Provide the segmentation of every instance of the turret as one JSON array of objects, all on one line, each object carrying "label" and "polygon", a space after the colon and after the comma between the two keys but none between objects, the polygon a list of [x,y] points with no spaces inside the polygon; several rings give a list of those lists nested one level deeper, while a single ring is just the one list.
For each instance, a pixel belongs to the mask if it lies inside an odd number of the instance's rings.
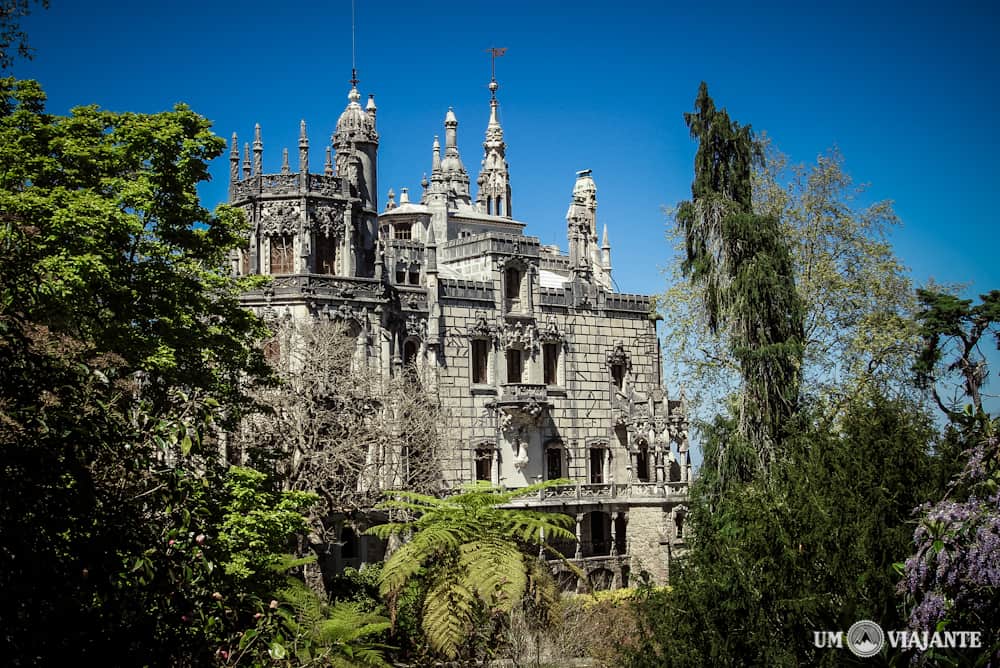
[{"label": "turret", "polygon": [[457,145],[457,130],[458,122],[453,110],[449,108],[444,122],[446,135],[445,154],[440,164],[449,199],[461,204],[470,205],[471,201],[469,176],[461,160]]},{"label": "turret", "polygon": [[589,278],[591,271],[591,245],[596,242],[596,186],[589,170],[583,170],[577,173],[577,179],[573,189],[572,201],[567,213],[567,231],[569,243],[571,268],[576,275]]},{"label": "turret", "polygon": [[230,156],[230,184],[231,186],[239,180],[239,154],[237,134],[234,132],[232,136]]},{"label": "turret", "polygon": [[367,112],[359,105],[360,95],[356,86],[358,80],[354,77],[348,97],[348,104],[337,123],[336,129],[332,137],[332,144],[335,150],[338,175],[351,180],[362,202],[362,207],[373,212],[377,211],[377,154],[379,139],[375,126],[375,108],[373,96],[369,101]]}]

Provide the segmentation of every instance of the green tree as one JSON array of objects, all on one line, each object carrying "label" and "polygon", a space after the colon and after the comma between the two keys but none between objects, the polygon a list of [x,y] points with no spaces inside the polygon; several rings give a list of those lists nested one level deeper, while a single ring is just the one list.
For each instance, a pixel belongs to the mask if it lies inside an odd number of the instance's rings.
[{"label": "green tree", "polygon": [[[919,405],[904,399],[889,400],[874,393],[852,399],[838,425],[831,429],[822,412],[814,414],[807,405],[786,432],[785,457],[775,463],[768,478],[736,486],[720,499],[699,481],[693,487],[691,508],[692,538],[686,563],[672,578],[672,590],[649,595],[641,604],[642,640],[625,664],[629,666],[849,666],[855,658],[846,650],[814,648],[812,631],[846,629],[858,619],[873,619],[887,628],[903,628],[893,564],[908,548],[912,508],[934,496],[934,461],[929,450],[935,434],[930,419]],[[726,431],[711,438],[728,438]]]},{"label": "green tree", "polygon": [[[414,518],[375,526],[368,531],[384,539],[397,536],[408,537],[407,541],[390,555],[383,567],[380,590],[394,619],[397,599],[410,581],[419,580],[426,586],[422,609],[422,628],[432,649],[451,659],[457,657],[476,632],[477,621],[491,628],[504,621],[506,616],[528,596],[542,607],[552,607],[558,595],[544,563],[524,552],[528,545],[548,549],[545,540],[576,539],[568,528],[572,522],[570,516],[525,510],[501,508],[518,497],[535,493],[541,488],[566,481],[551,481],[504,493],[484,484],[444,499],[408,492],[391,492],[393,498],[383,503],[382,507],[398,513],[410,514]],[[486,640],[496,640],[494,630]]]},{"label": "green tree", "polygon": [[752,166],[763,157],[758,144],[754,141],[751,128],[730,120],[727,111],[717,109],[703,82],[695,102],[695,112],[684,115],[692,136],[699,141],[691,201],[681,202],[675,215],[685,242],[684,274],[701,289],[702,305],[709,330],[716,333],[724,329],[741,379],[738,412],[738,437],[744,442],[742,447],[721,446],[715,468],[721,480],[747,477],[759,470],[766,470],[775,455],[783,424],[794,414],[798,399],[803,337],[802,305],[795,286],[793,263],[777,218],[754,214],[752,206]]},{"label": "green tree", "polygon": [[29,14],[32,4],[38,4],[47,9],[49,5],[48,0],[0,0],[0,71],[10,68],[14,62],[15,54],[28,59],[32,58],[32,49],[28,46],[27,35],[19,28],[19,20]]},{"label": "green tree", "polygon": [[[264,328],[238,304],[238,294],[248,286],[230,278],[224,268],[230,252],[240,244],[246,222],[226,208],[210,213],[199,205],[196,186],[208,177],[206,162],[221,153],[225,142],[211,133],[208,122],[182,105],[162,114],[118,114],[84,106],[63,117],[45,113],[43,92],[37,82],[2,79],[0,83],[0,446],[5,454],[0,469],[0,589],[7,604],[0,610],[4,659],[14,665],[115,659],[123,663],[209,662],[216,648],[252,619],[254,602],[266,595],[267,579],[227,575],[222,565],[242,549],[235,543],[224,548],[217,541],[225,532],[225,507],[230,499],[226,470],[219,465],[220,430],[241,414],[244,388],[267,376],[258,345]],[[278,531],[252,549],[262,553],[289,537]],[[267,508],[281,502],[263,480]]]}]

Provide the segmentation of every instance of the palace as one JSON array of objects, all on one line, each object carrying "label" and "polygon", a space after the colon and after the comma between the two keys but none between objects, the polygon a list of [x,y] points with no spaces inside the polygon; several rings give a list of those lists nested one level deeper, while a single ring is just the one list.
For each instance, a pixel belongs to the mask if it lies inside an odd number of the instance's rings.
[{"label": "palace", "polygon": [[[374,96],[363,107],[355,78],[325,154],[324,173],[309,173],[309,141],[303,120],[298,147],[298,169],[291,170],[286,149],[279,173],[264,173],[261,127],[244,149],[242,165],[235,133],[230,156],[230,204],[243,209],[252,227],[246,248],[233,257],[233,272],[274,276],[268,288],[245,294],[244,303],[266,317],[341,319],[358,337],[358,357],[384,374],[414,373],[414,384],[448,410],[451,451],[442,463],[442,490],[480,479],[512,489],[546,479],[569,478],[574,484],[550,488],[515,505],[571,514],[576,520],[576,542],[558,548],[577,563],[597,587],[619,587],[645,573],[656,583],[668,580],[671,561],[684,546],[684,523],[690,468],[683,396],[670,397],[662,385],[661,356],[651,298],[614,291],[608,226],[598,235],[597,190],[591,170],[580,171],[567,195],[567,253],[525,234],[525,223],[516,220],[504,133],[498,118],[497,81],[492,80],[481,167],[474,190],[458,148],[458,120],[450,108],[444,118],[444,146],[434,137],[428,178],[424,175],[420,197],[390,190],[384,210],[378,211],[378,140]],[[355,555],[378,553],[368,545],[351,545],[340,564],[355,564]],[[566,589],[578,584],[570,573],[560,573]],[[351,534],[347,542],[376,540]]]}]

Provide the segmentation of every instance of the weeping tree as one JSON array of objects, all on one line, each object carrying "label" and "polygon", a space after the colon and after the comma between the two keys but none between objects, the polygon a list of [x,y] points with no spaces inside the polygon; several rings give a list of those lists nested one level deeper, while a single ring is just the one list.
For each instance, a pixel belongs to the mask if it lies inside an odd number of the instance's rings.
[{"label": "weeping tree", "polygon": [[694,112],[684,116],[692,137],[698,140],[691,200],[680,204],[675,217],[685,242],[684,274],[702,289],[706,323],[713,333],[724,331],[741,377],[734,438],[706,451],[706,463],[718,472],[720,480],[752,478],[755,471],[765,471],[774,458],[782,427],[794,413],[798,400],[803,351],[803,307],[795,286],[792,258],[777,217],[755,214],[752,207],[752,168],[764,159],[750,127],[731,120],[725,110],[716,108],[705,83],[700,84]]}]

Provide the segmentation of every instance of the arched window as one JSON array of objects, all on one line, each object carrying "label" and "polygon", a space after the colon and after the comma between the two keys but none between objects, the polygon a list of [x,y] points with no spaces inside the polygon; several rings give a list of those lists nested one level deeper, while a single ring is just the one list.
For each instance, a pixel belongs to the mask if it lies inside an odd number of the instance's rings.
[{"label": "arched window", "polygon": [[403,371],[405,375],[410,381],[417,381],[417,366],[419,346],[417,341],[413,339],[409,339],[404,343],[402,360],[403,364]]},{"label": "arched window", "polygon": [[545,343],[543,346],[543,359],[544,381],[545,385],[559,385],[559,367],[560,347],[558,343]]},{"label": "arched window", "polygon": [[523,371],[523,351],[516,348],[511,348],[506,351],[507,370],[507,383],[521,383]]}]

